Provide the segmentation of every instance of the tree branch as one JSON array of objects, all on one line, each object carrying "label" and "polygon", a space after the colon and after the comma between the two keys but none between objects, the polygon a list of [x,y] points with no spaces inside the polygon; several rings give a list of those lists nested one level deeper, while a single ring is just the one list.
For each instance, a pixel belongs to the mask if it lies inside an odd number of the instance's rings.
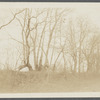
[{"label": "tree branch", "polygon": [[15,18],[17,15],[21,13],[25,10],[26,10],[26,8],[16,13],[15,14],[11,20],[7,23],[1,26],[0,25],[0,29],[1,29],[6,26],[10,24]]}]

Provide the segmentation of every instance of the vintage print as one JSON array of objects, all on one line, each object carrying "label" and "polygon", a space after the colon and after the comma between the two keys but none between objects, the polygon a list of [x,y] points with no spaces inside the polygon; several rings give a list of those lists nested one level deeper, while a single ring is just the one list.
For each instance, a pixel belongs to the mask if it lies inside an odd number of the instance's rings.
[{"label": "vintage print", "polygon": [[81,93],[88,92],[100,92],[100,3],[0,3],[0,94],[5,93],[68,93],[83,92]]}]

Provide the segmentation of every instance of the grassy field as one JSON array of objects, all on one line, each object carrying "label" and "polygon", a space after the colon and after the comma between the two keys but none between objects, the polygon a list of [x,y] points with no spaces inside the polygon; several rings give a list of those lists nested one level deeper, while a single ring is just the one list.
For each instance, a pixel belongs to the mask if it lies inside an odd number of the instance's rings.
[{"label": "grassy field", "polygon": [[27,72],[21,72],[6,70],[1,70],[0,73],[0,93],[33,93],[31,92],[35,93],[56,92],[100,92],[100,75],[95,73],[89,74],[80,74],[63,73],[65,72],[59,73],[50,73],[49,76],[46,72],[40,71],[42,72],[37,71]]}]

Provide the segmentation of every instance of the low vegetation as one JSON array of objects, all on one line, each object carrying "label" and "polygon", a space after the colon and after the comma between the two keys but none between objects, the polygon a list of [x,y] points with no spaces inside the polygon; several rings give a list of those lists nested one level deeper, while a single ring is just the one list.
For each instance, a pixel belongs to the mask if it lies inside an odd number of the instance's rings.
[{"label": "low vegetation", "polygon": [[56,72],[52,72],[48,74],[47,72],[39,71],[24,72],[20,72],[9,70],[1,70],[0,73],[0,93],[31,93],[37,93],[57,92],[96,92],[100,91],[100,88],[98,88],[100,84],[100,74],[94,73],[80,73],[82,74],[76,73],[76,74],[61,72],[60,73]]}]

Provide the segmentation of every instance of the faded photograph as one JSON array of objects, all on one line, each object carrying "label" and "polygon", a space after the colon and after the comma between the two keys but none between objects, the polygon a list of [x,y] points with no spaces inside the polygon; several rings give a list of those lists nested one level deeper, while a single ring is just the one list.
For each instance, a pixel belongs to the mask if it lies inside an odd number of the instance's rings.
[{"label": "faded photograph", "polygon": [[40,3],[29,3],[31,4],[25,3],[0,3],[0,93],[57,93],[80,92],[100,92],[100,3],[44,3],[46,4]]}]

